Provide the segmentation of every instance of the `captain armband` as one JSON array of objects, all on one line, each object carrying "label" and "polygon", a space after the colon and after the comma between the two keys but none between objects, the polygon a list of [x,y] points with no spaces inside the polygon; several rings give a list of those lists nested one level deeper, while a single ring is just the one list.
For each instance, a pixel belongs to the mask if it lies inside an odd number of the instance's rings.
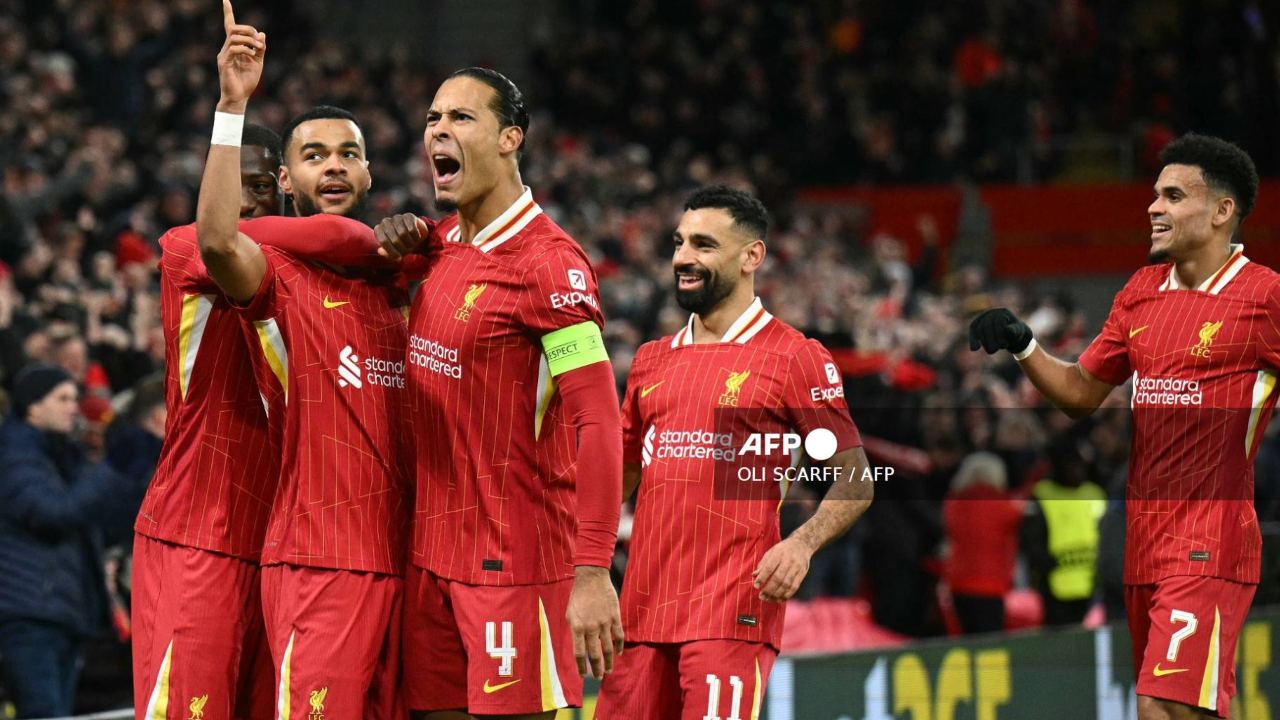
[{"label": "captain armband", "polygon": [[591,321],[585,321],[580,323],[560,329],[543,336],[541,340],[550,373],[553,377],[597,362],[609,360],[599,326]]}]

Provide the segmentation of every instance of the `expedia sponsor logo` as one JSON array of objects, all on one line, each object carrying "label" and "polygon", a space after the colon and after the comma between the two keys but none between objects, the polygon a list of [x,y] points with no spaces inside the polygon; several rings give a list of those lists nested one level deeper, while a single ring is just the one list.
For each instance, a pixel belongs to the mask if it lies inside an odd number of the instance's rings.
[{"label": "expedia sponsor logo", "polygon": [[736,446],[730,433],[720,433],[704,430],[660,430],[654,425],[650,425],[645,434],[642,444],[642,467],[646,467],[656,460],[671,460],[686,459],[734,462],[737,458]]},{"label": "expedia sponsor logo", "polygon": [[576,290],[568,293],[553,292],[548,296],[553,308],[557,309],[574,306],[585,302],[587,304],[597,309],[599,308],[599,303],[596,297],[592,294]]},{"label": "expedia sponsor logo", "polygon": [[362,361],[351,345],[346,345],[340,353],[338,372],[338,385],[343,388],[350,387],[361,389],[365,384],[400,389],[405,388],[404,373],[404,362],[375,357],[365,357]]},{"label": "expedia sponsor logo", "polygon": [[456,379],[462,379],[463,371],[459,359],[459,352],[457,348],[449,347],[432,340],[414,334],[409,337],[408,362],[415,366]]},{"label": "expedia sponsor logo", "polygon": [[1187,380],[1175,378],[1138,377],[1135,383],[1133,401],[1134,406],[1201,406],[1203,399],[1203,394],[1200,384],[1197,380]]},{"label": "expedia sponsor logo", "polygon": [[834,387],[814,387],[810,388],[810,392],[811,400],[815,402],[830,402],[838,398],[844,398],[844,389],[841,385]]}]

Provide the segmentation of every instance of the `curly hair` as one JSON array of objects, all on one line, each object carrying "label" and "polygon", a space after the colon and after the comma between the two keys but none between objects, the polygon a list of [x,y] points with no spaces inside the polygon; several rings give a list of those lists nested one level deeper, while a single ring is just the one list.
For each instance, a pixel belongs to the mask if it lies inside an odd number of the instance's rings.
[{"label": "curly hair", "polygon": [[1237,145],[1217,137],[1188,133],[1171,142],[1160,152],[1159,159],[1163,165],[1179,164],[1199,167],[1207,184],[1216,190],[1232,197],[1237,204],[1237,217],[1240,222],[1253,210],[1259,186],[1259,177],[1254,163],[1247,153]]}]

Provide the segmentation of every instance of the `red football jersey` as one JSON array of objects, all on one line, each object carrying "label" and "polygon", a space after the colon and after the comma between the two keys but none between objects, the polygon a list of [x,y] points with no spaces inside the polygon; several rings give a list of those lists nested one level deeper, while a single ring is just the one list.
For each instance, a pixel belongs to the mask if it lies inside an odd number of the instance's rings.
[{"label": "red football jersey", "polygon": [[779,649],[785,604],[762,601],[751,577],[764,553],[780,539],[778,511],[788,481],[831,475],[818,468],[800,469],[786,453],[753,453],[749,437],[775,437],[788,433],[805,438],[822,427],[835,436],[831,454],[862,445],[859,434],[847,411],[840,374],[826,349],[765,311],[758,297],[717,343],[693,344],[693,320],[675,335],[642,345],[633,361],[623,406],[624,462],[643,467],[621,602],[622,618],[628,641],[677,642],[716,638],[763,642]]},{"label": "red football jersey", "polygon": [[445,218],[437,229],[444,241],[434,251],[411,310],[407,369],[412,406],[410,418],[416,443],[416,504],[413,526],[413,563],[445,578],[479,586],[543,583],[573,577],[577,438],[549,372],[540,338],[553,331],[588,321],[603,326],[594,272],[581,248],[541,211],[527,190],[516,203],[467,243],[461,241],[456,216]]},{"label": "red football jersey", "polygon": [[407,297],[396,276],[385,272],[341,274],[266,246],[267,272],[261,287],[242,312],[247,323],[259,387],[270,406],[283,408],[279,485],[268,524],[262,562],[384,573],[401,573],[408,518],[408,475],[411,449],[404,433],[406,406],[404,367]]},{"label": "red football jersey", "polygon": [[134,528],[147,537],[251,560],[258,560],[278,473],[278,451],[269,442],[263,403],[255,387],[250,355],[241,339],[241,321],[206,272],[196,242],[194,225],[173,229],[161,238],[161,317],[165,343],[165,391],[168,414],[163,448]]},{"label": "red football jersey", "polygon": [[1127,492],[1126,584],[1147,584],[1174,575],[1207,575],[1251,584],[1259,581],[1261,541],[1253,500],[1253,459],[1276,403],[1276,372],[1280,365],[1280,275],[1247,259],[1236,245],[1230,261],[1197,289],[1180,288],[1172,264],[1151,265],[1138,271],[1116,297],[1101,333],[1080,358],[1081,365],[1096,377],[1114,385],[1133,379],[1133,436]]}]

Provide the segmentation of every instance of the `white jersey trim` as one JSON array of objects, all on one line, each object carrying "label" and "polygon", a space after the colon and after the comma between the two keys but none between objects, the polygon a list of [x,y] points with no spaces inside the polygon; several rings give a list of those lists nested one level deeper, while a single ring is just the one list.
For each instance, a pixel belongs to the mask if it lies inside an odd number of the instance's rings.
[{"label": "white jersey trim", "polygon": [[[731,324],[719,341],[723,343],[733,342],[743,345],[765,328],[774,317],[763,308],[762,300],[757,296],[744,312]],[[693,344],[694,325],[695,315],[690,315],[685,327],[675,334],[671,344],[672,348]]]}]

